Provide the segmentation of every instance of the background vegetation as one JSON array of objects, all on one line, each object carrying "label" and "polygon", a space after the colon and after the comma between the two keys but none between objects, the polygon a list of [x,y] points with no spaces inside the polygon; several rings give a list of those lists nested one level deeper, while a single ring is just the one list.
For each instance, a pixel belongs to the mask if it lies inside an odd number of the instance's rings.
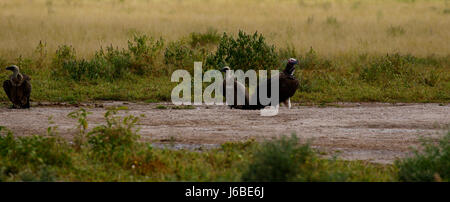
[{"label": "background vegetation", "polygon": [[[312,47],[307,51],[302,53],[291,47],[278,49],[266,41],[264,35],[257,33],[246,33],[241,30],[237,36],[231,36],[226,33],[221,34],[210,30],[204,33],[192,33],[189,37],[176,41],[168,42],[162,38],[156,39],[146,35],[135,35],[129,40],[127,48],[119,48],[112,45],[97,50],[93,57],[85,58],[79,57],[76,49],[69,45],[60,45],[53,55],[48,54],[45,43],[40,42],[35,49],[35,54],[32,58],[19,57],[11,62],[1,61],[0,65],[15,64],[19,65],[24,73],[32,77],[33,92],[32,101],[64,101],[73,102],[97,100],[124,100],[153,102],[170,101],[171,90],[177,83],[170,83],[171,73],[177,69],[185,69],[193,73],[193,61],[203,61],[205,71],[209,69],[219,69],[227,64],[241,70],[258,69],[283,69],[287,58],[294,57],[301,61],[295,75],[301,82],[299,91],[295,95],[292,101],[320,103],[343,101],[419,102],[449,102],[450,94],[450,56],[436,56],[419,57],[408,54],[395,53],[378,56],[362,54],[357,58],[341,58],[330,60],[320,56]],[[1,76],[6,78],[9,72],[2,71]],[[7,101],[7,96],[2,93],[0,99]]]},{"label": "background vegetation", "polygon": [[[288,57],[296,57],[301,61],[296,75],[301,81],[300,89],[292,100],[296,102],[321,103],[343,101],[420,102],[449,102],[450,95],[450,59],[448,42],[450,34],[449,5],[448,1],[407,1],[391,0],[375,1],[277,1],[149,1],[132,0],[126,1],[107,0],[95,1],[89,0],[73,1],[32,0],[0,1],[0,44],[0,67],[10,64],[18,64],[24,73],[31,75],[33,87],[32,101],[63,101],[74,102],[98,100],[123,100],[152,102],[169,101],[171,89],[177,84],[170,82],[170,75],[176,69],[192,70],[194,61],[200,61],[209,69],[229,65],[234,69],[282,69]],[[0,78],[6,78],[9,73],[2,68]],[[0,92],[0,100],[7,101],[7,96]]]}]

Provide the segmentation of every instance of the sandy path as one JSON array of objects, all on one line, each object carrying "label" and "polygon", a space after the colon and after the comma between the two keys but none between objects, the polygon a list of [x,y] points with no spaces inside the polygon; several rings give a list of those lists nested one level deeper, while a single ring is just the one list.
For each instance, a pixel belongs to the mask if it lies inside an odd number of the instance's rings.
[{"label": "sandy path", "polygon": [[[224,106],[200,106],[195,109],[155,109],[157,104],[140,104],[116,102],[103,102],[101,107],[85,106],[92,114],[88,116],[90,127],[104,123],[103,115],[107,107],[116,105],[123,106],[128,106],[129,110],[125,113],[137,115],[146,114],[141,120],[141,134],[144,141],[163,142],[173,141],[184,144],[218,144],[230,141],[242,141],[252,138],[259,140],[269,139],[281,135],[295,133],[304,139],[312,139],[312,145],[332,154],[339,154],[340,158],[366,160],[382,163],[391,163],[397,158],[407,155],[410,147],[419,145],[419,136],[439,138],[450,127],[450,105],[441,106],[437,104],[415,104],[351,103],[345,103],[332,107],[295,106],[290,110],[282,107],[278,116],[272,117],[261,117],[258,111],[231,110]],[[44,105],[34,107],[29,110],[19,110],[0,108],[0,125],[5,126],[19,135],[44,134],[49,124],[48,117],[53,116],[52,120],[58,125],[60,134],[69,139],[75,131],[76,120],[68,118],[67,114],[78,108],[74,106]],[[159,104],[169,105],[167,102]]]}]

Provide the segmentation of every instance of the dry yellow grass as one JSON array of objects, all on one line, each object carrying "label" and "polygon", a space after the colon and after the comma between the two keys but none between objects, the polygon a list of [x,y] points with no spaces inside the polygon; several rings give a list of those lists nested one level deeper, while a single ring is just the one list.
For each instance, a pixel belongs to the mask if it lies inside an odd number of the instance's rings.
[{"label": "dry yellow grass", "polygon": [[450,1],[438,0],[434,1],[366,0],[331,0],[327,1],[287,0],[283,1],[267,0],[175,0],[168,1],[157,0],[0,0],[0,56],[7,59],[13,59],[21,55],[29,57],[40,40],[45,41],[49,51],[54,51],[58,45],[65,44],[73,45],[80,56],[89,56],[101,46],[113,44],[123,48],[133,32],[141,32],[157,37],[161,36],[171,41],[185,36],[192,32],[201,32],[213,27],[220,32],[238,33],[239,28],[248,32],[259,31],[267,37],[268,41],[281,47],[291,44],[298,50],[305,51],[312,46],[320,55],[327,56],[356,55],[356,53],[383,54],[395,52],[408,53],[419,56],[433,55],[450,55]]}]

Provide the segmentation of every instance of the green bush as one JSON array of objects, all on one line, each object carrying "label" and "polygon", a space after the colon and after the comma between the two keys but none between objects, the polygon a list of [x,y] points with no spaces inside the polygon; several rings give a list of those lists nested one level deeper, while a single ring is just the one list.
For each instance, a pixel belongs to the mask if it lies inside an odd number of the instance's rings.
[{"label": "green bush", "polygon": [[163,49],[164,45],[164,41],[162,38],[155,40],[152,38],[145,35],[136,35],[133,37],[133,41],[128,41],[128,51],[131,56],[131,62],[130,71],[137,74],[143,74],[148,72],[152,68],[154,68],[157,63],[156,61],[158,57]]},{"label": "green bush", "polygon": [[308,164],[316,159],[315,153],[308,144],[302,145],[298,145],[298,139],[294,134],[289,139],[284,137],[279,140],[262,144],[258,152],[255,153],[253,162],[249,164],[247,171],[243,173],[242,178],[243,181],[291,181],[298,180],[303,175],[308,175],[308,172],[303,172],[301,168],[308,165]]},{"label": "green bush", "polygon": [[[193,48],[188,45],[186,41],[181,40],[179,41],[171,42],[165,50],[164,55],[164,63],[175,67],[178,69],[184,69],[189,70],[193,73],[193,65],[195,61],[204,61],[206,57],[207,53],[207,49],[201,47]],[[170,73],[172,72],[167,72]]]},{"label": "green bush", "polygon": [[193,49],[192,49],[183,41],[174,41],[176,42],[171,42],[165,50],[164,55],[164,63],[166,64],[170,64],[175,66],[180,67],[192,66],[193,64],[194,58],[193,60],[194,53]]},{"label": "green bush", "polygon": [[53,60],[52,64],[54,67],[53,75],[57,77],[67,77],[76,81],[86,81],[98,79],[109,81],[126,77],[130,74],[136,74],[140,75],[145,74],[150,71],[156,62],[156,59],[163,47],[163,39],[155,40],[145,35],[134,36],[132,41],[128,41],[128,49],[124,49],[120,50],[111,46],[106,47],[106,49],[101,48],[92,59],[88,60],[84,59],[77,59],[74,49],[72,47],[64,45],[59,47]]},{"label": "green bush", "polygon": [[308,182],[317,181],[378,181],[393,180],[393,176],[385,172],[391,173],[394,172],[392,168],[372,165],[370,163],[359,161],[354,161],[350,162],[339,160],[335,156],[331,159],[326,159],[319,157],[317,152],[312,149],[308,144],[299,144],[299,140],[294,134],[289,138],[283,137],[280,139],[266,142],[262,144],[254,145],[248,149],[247,154],[250,150],[250,161],[241,176],[241,181],[306,181]]},{"label": "green bush", "polygon": [[138,144],[137,140],[141,137],[137,133],[139,129],[135,129],[135,125],[139,122],[139,118],[132,115],[126,116],[122,119],[114,116],[117,112],[117,110],[113,109],[105,112],[106,125],[102,125],[95,128],[87,134],[87,141],[95,156],[100,160],[113,161],[124,162],[126,157],[130,155]]},{"label": "green bush", "polygon": [[52,62],[54,67],[59,67],[65,62],[76,59],[76,53],[75,49],[71,46],[66,45],[62,45],[61,47],[60,45],[56,51],[56,52]]},{"label": "green bush", "polygon": [[399,169],[398,173],[398,177],[400,181],[428,181],[426,182],[435,181],[450,181],[450,132],[448,132],[443,138],[439,140],[438,144],[435,144],[430,141],[423,141],[423,151],[414,150],[414,156],[406,159],[396,161],[395,164]]},{"label": "green bush", "polygon": [[50,136],[51,137],[46,137],[35,135],[31,136],[19,137],[15,138],[11,132],[6,130],[4,127],[0,127],[0,155],[2,158],[6,158],[12,161],[22,164],[30,164],[34,166],[44,165],[67,166],[71,166],[71,159],[69,154],[70,150],[68,150],[64,147],[66,146],[64,141],[56,137]]},{"label": "green bush", "polygon": [[232,69],[236,70],[240,69],[246,71],[251,69],[256,70],[268,70],[277,68],[279,64],[278,56],[274,46],[266,43],[264,37],[256,32],[251,36],[240,30],[237,39],[224,33],[221,38],[216,52],[208,55],[206,62],[206,65],[214,68],[219,69],[226,65],[230,66]]}]

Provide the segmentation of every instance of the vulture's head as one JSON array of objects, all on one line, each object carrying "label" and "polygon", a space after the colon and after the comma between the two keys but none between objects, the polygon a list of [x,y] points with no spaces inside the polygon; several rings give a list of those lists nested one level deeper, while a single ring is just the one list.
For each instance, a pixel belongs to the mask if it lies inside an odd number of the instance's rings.
[{"label": "vulture's head", "polygon": [[15,65],[10,65],[12,66],[9,66],[5,69],[8,70],[15,72],[18,72],[19,71],[19,67]]},{"label": "vulture's head", "polygon": [[291,75],[293,75],[295,71],[295,65],[298,64],[298,60],[294,59],[295,58],[291,58],[287,60],[289,61],[288,62],[284,71],[284,73]]},{"label": "vulture's head", "polygon": [[294,59],[296,58],[291,58],[289,59],[288,60],[288,64],[289,64],[293,65],[298,64],[298,60]]},{"label": "vulture's head", "polygon": [[223,67],[220,71],[222,72],[226,72],[230,70],[229,66],[227,66]]}]

